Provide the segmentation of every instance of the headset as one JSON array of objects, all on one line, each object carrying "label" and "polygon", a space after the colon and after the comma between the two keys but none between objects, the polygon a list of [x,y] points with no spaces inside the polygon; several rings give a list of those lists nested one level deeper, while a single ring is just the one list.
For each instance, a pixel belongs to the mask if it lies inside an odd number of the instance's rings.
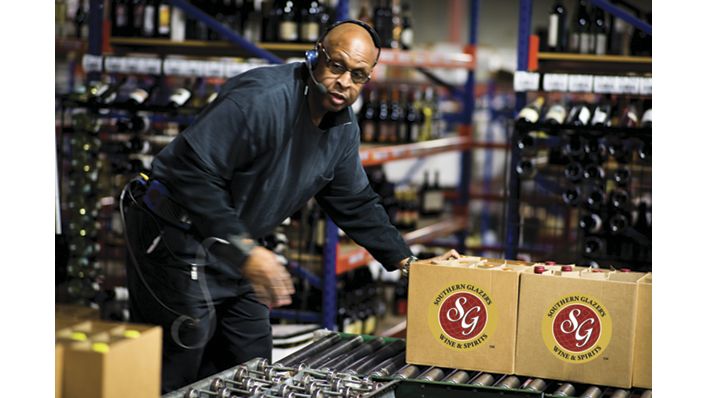
[{"label": "headset", "polygon": [[346,20],[339,21],[329,26],[316,42],[314,48],[310,49],[305,52],[305,62],[311,78],[318,91],[322,94],[326,94],[327,88],[314,77],[313,70],[317,63],[319,51],[319,46],[330,31],[343,24],[349,23],[357,25],[365,29],[371,37],[378,52],[373,67],[377,64],[382,49],[381,39],[373,27],[361,21],[353,19],[344,19]]}]

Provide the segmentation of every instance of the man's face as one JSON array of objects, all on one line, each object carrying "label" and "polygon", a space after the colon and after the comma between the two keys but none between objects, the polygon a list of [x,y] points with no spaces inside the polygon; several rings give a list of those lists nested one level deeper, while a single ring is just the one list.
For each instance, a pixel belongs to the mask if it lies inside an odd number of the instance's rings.
[{"label": "man's face", "polygon": [[350,40],[337,43],[325,43],[318,46],[319,55],[315,72],[317,79],[327,90],[326,94],[317,93],[319,102],[324,110],[331,112],[339,111],[350,105],[355,101],[364,85],[372,72],[376,60],[377,50],[364,40]]}]

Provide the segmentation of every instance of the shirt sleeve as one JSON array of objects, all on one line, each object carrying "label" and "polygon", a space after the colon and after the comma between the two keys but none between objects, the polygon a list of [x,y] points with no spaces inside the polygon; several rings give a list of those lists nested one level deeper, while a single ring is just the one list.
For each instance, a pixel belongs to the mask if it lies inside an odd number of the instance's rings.
[{"label": "shirt sleeve", "polygon": [[[249,233],[233,208],[230,190],[230,179],[234,170],[250,167],[257,155],[257,145],[238,106],[229,99],[224,98],[207,111],[191,126],[176,138],[170,146],[166,148],[164,156],[158,155],[153,166],[158,168],[158,176],[163,176],[172,197],[188,214],[196,231],[203,238],[214,237],[227,240]],[[246,254],[239,248],[232,245],[228,250],[219,249],[212,251],[238,266],[245,260]]]},{"label": "shirt sleeve", "polygon": [[317,201],[338,226],[354,241],[365,248],[389,271],[397,269],[397,264],[403,259],[409,257],[412,253],[397,229],[390,222],[387,214],[380,202],[380,198],[371,187],[360,160],[358,152],[358,145],[351,145],[351,149],[335,168],[334,179],[316,195]]}]

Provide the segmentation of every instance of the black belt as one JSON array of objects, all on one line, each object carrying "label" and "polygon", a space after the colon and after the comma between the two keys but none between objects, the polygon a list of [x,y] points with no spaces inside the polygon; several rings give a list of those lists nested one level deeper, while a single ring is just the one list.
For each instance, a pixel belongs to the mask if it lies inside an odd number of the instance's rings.
[{"label": "black belt", "polygon": [[158,180],[152,179],[148,179],[145,184],[146,190],[142,199],[147,208],[163,221],[175,227],[185,231],[191,230],[192,224],[186,212],[172,198],[167,187]]}]

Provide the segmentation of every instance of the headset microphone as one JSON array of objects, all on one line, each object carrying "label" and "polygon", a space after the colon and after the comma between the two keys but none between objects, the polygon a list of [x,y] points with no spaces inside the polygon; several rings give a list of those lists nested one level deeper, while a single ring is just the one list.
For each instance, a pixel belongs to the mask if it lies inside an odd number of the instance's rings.
[{"label": "headset microphone", "polygon": [[314,84],[318,91],[322,94],[326,94],[328,90],[322,83],[318,82],[313,73],[312,66],[312,59],[316,59],[317,53],[316,55],[316,50],[310,50],[305,53],[305,62],[311,78]]}]

